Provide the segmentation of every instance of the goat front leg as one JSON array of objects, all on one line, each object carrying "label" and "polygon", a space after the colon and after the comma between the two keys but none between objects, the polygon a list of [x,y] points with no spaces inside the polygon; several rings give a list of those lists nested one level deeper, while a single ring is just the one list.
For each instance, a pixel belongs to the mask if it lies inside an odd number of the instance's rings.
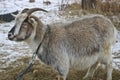
[{"label": "goat front leg", "polygon": [[58,75],[57,78],[57,80],[66,80],[66,76],[62,76]]},{"label": "goat front leg", "polygon": [[57,70],[59,74],[57,77],[57,80],[66,80],[67,75],[69,71],[69,68],[67,67],[59,66]]},{"label": "goat front leg", "polygon": [[61,64],[56,67],[58,68],[56,68],[59,74],[57,77],[58,77],[58,80],[66,80],[69,70],[69,65],[61,65]]}]

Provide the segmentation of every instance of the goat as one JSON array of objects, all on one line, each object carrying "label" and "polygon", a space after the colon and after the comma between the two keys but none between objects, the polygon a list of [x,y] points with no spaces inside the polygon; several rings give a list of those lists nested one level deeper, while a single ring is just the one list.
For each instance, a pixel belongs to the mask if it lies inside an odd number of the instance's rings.
[{"label": "goat", "polygon": [[112,80],[112,47],[114,44],[116,40],[117,30],[109,19],[101,15],[96,15],[86,16],[77,20],[71,21],[72,22],[57,24],[59,23],[51,24],[43,24],[41,20],[40,20],[34,15],[32,15],[33,12],[38,11],[42,11],[47,12],[46,10],[39,8],[34,8],[30,9],[25,9],[19,14],[18,14],[16,18],[16,22],[13,28],[9,31],[8,35],[8,39],[14,41],[24,41],[29,44],[32,50],[35,51],[41,42],[41,46],[37,55],[41,61],[48,65],[52,66],[54,69],[58,71],[59,75],[58,80],[62,79],[66,80],[67,76],[69,72],[69,69],[73,69],[80,70],[88,69],[88,71],[84,78],[85,79],[92,78],[95,71],[97,69],[98,63],[101,63],[106,65],[107,75],[106,80]]}]

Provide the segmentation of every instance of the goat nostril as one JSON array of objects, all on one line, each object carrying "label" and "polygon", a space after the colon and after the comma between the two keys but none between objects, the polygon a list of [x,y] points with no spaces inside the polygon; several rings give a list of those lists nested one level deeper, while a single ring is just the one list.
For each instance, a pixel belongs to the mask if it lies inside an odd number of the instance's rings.
[{"label": "goat nostril", "polygon": [[14,38],[13,34],[12,33],[8,33],[8,39],[11,40]]},{"label": "goat nostril", "polygon": [[8,37],[11,37],[12,33],[8,33]]}]

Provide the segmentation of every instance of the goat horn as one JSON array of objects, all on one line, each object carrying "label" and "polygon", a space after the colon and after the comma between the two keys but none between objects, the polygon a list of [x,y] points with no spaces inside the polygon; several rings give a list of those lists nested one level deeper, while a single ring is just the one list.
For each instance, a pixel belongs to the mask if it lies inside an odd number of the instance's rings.
[{"label": "goat horn", "polygon": [[24,10],[23,9],[21,13],[24,13],[28,11],[30,9],[26,8]]},{"label": "goat horn", "polygon": [[29,15],[34,12],[36,11],[40,11],[49,12],[45,10],[40,8],[31,8],[33,9],[29,9],[27,12],[28,16]]}]

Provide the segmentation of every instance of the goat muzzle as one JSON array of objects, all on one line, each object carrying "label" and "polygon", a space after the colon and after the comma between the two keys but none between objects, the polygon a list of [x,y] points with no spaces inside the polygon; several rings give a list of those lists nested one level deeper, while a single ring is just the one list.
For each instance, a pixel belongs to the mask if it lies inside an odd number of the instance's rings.
[{"label": "goat muzzle", "polygon": [[8,33],[8,39],[10,40],[14,40],[15,36],[11,33]]}]

